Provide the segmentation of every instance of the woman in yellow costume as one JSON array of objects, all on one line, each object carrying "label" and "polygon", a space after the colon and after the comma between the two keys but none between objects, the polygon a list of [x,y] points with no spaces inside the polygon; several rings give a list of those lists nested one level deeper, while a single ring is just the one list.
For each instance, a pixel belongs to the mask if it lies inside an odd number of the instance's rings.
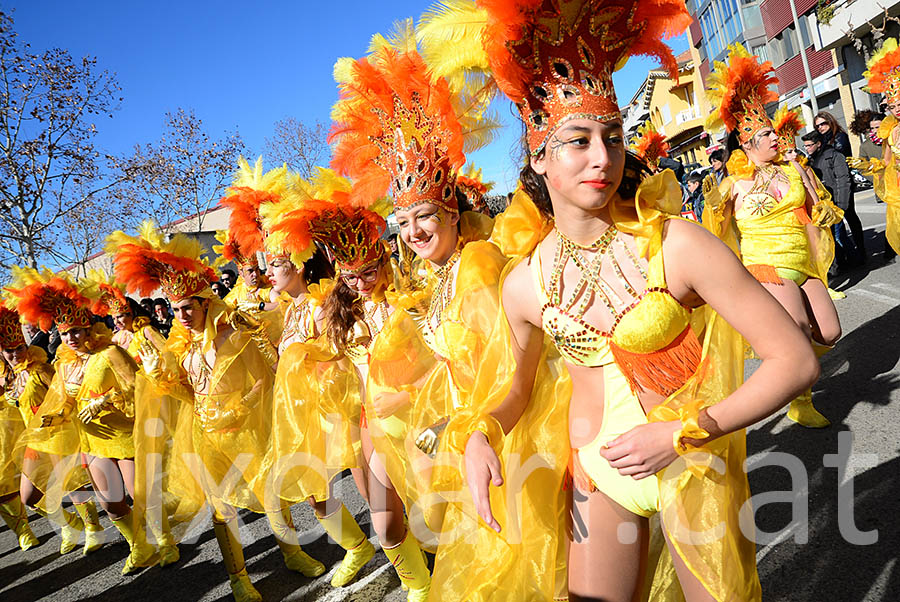
[{"label": "woman in yellow costume", "polygon": [[[58,430],[53,436],[46,437],[41,433],[42,442],[33,448],[27,447],[27,442],[35,437],[30,427],[44,400],[54,376],[54,368],[48,363],[46,354],[40,347],[24,345],[24,337],[20,342],[15,329],[21,329],[19,313],[15,310],[19,298],[11,295],[4,300],[12,309],[3,307],[0,312],[2,318],[3,356],[10,370],[6,372],[5,399],[11,406],[17,406],[28,434],[17,439],[13,459],[21,459],[17,469],[20,473],[19,496],[23,503],[50,520],[61,532],[60,554],[65,554],[77,548],[80,532],[86,528],[81,516],[85,516],[91,529],[86,539],[85,554],[98,549],[104,542],[96,533],[102,529],[96,519],[96,510],[88,492],[78,491],[90,481],[77,456],[62,457],[62,454],[75,432]],[[61,507],[61,495],[72,491],[70,499],[76,502],[77,514],[70,513]],[[36,485],[33,479],[42,485]]]},{"label": "woman in yellow costume", "polygon": [[[153,326],[150,318],[136,301],[125,296],[124,287],[110,280],[109,276],[102,270],[90,270],[84,282],[92,285],[95,300],[90,310],[96,315],[111,316],[117,329],[112,337],[112,341],[124,350],[141,366],[141,353],[149,347],[160,352],[166,348],[166,340]],[[167,514],[160,510],[158,517],[148,522],[158,545],[159,565],[166,566],[178,561],[180,554],[169,527]],[[145,447],[147,437],[135,436],[135,482],[139,490],[147,481],[147,467],[143,464],[154,459],[153,453],[163,454],[169,439],[165,430],[160,436],[160,440],[151,448]],[[135,399],[151,402],[150,407],[141,407],[140,401],[135,405],[135,423],[139,429],[151,430],[157,416],[171,411],[172,400],[161,398],[152,398],[136,394]],[[139,538],[145,536],[143,521],[153,514],[137,505],[135,515],[135,528]],[[136,494],[133,499],[141,501],[144,497]]]},{"label": "woman in yellow costume", "polygon": [[[825,243],[812,244],[807,227],[812,215],[815,226],[828,225],[834,217],[834,206],[828,198],[822,198],[806,170],[796,162],[784,162],[780,155],[778,137],[763,105],[778,98],[767,86],[777,82],[770,62],[761,63],[738,44],[730,48],[728,64],[718,63],[710,81],[710,97],[717,106],[707,123],[710,128],[724,124],[729,133],[728,177],[716,189],[709,180],[703,187],[706,204],[704,223],[714,233],[727,241],[735,239],[730,225],[733,219],[739,233],[740,256],[745,266],[782,305],[796,322],[823,351],[835,344],[841,333],[839,319],[826,285],[827,272],[822,274],[827,250]],[[831,423],[813,407],[811,390],[807,390],[791,402],[788,418],[811,429],[826,427]]]},{"label": "woman in yellow costume", "polygon": [[888,114],[879,127],[877,134],[882,140],[883,150],[883,160],[849,159],[848,164],[852,167],[864,170],[867,175],[875,175],[876,190],[881,190],[883,185],[883,193],[878,196],[887,204],[885,233],[888,242],[896,252],[900,247],[900,166],[900,97],[900,47],[897,39],[889,38],[867,63],[867,70],[863,75],[868,79],[868,91],[873,94],[882,94],[887,107]]},{"label": "woman in yellow costume", "polygon": [[[677,64],[661,38],[684,30],[690,20],[682,2],[511,0],[483,0],[470,9],[466,36],[446,34],[444,40],[461,40],[471,53],[474,38],[502,91],[516,103],[525,125],[529,159],[520,179],[524,191],[498,220],[492,237],[522,259],[508,266],[501,287],[505,317],[495,333],[501,369],[482,374],[487,413],[457,416],[451,426],[465,452],[467,478],[481,522],[475,544],[441,541],[433,591],[446,600],[549,600],[556,584],[546,577],[557,546],[552,530],[558,498],[550,477],[559,481],[571,446],[574,487],[568,507],[572,518],[568,557],[569,600],[677,599],[682,593],[687,600],[760,600],[754,544],[741,530],[740,511],[750,497],[745,471],[745,428],[772,413],[815,378],[819,369],[802,333],[775,300],[746,272],[731,250],[698,225],[676,217],[681,205],[680,188],[668,169],[653,176],[626,148],[611,73],[633,54],[654,54],[673,75]],[[547,409],[545,399],[531,396],[543,346],[549,339],[564,359],[566,371],[555,383],[568,401]],[[666,543],[651,581],[643,579],[649,567],[649,518],[658,513]],[[740,386],[741,342],[732,325],[755,346],[763,361],[759,370]],[[543,541],[530,536],[540,527],[548,528]],[[533,475],[519,469],[530,462]]]},{"label": "woman in yellow costume", "polygon": [[486,201],[486,194],[492,190],[494,186],[494,182],[484,182],[482,176],[482,170],[469,163],[462,171],[457,174],[456,183],[457,190],[465,196],[465,204],[469,206],[471,210],[491,217],[491,211]]},{"label": "woman in yellow costume", "polygon": [[149,221],[142,226],[139,238],[115,232],[107,240],[107,248],[114,256],[116,279],[129,290],[145,296],[160,287],[171,302],[176,319],[163,354],[147,345],[141,352],[143,375],[150,381],[143,390],[151,398],[169,397],[182,402],[175,418],[170,420],[169,429],[174,427],[172,449],[166,466],[161,469],[169,491],[179,502],[173,513],[178,522],[190,520],[208,503],[213,509],[213,526],[229,577],[233,595],[238,602],[262,600],[247,572],[237,529],[237,507],[266,514],[288,568],[309,576],[320,575],[324,567],[301,550],[287,508],[273,509],[266,505],[268,471],[264,463],[270,442],[272,413],[271,396],[275,351],[262,324],[228,306],[209,289],[216,275],[203,256],[205,251],[199,242],[179,233],[166,242]]},{"label": "woman in yellow costume", "polygon": [[[26,321],[37,324],[47,332],[55,322],[63,342],[57,352],[56,373],[38,413],[21,439],[28,448],[56,456],[80,456],[89,473],[95,494],[115,526],[130,545],[130,553],[122,572],[126,574],[156,561],[153,548],[134,535],[132,509],[125,498],[126,491],[134,499],[135,455],[132,433],[134,426],[134,386],[137,367],[133,359],[111,341],[111,333],[103,323],[94,323],[90,309],[97,291],[90,283],[76,284],[67,276],[27,269],[14,270],[14,282],[8,290],[17,298],[17,310]],[[103,544],[102,530],[92,505],[80,508],[76,503],[86,528],[85,553]],[[38,470],[31,476],[26,468],[25,475],[47,495],[47,475]],[[69,497],[80,496],[85,492],[74,492]]]},{"label": "woman in yellow costume", "polygon": [[[4,395],[0,405],[0,514],[12,532],[16,534],[20,548],[24,551],[40,543],[31,530],[20,493],[20,475],[22,468],[22,460],[16,448],[16,442],[26,426],[38,409],[52,377],[53,372],[42,349],[28,346],[23,335],[18,313],[6,307],[0,298],[0,351],[3,359],[0,363],[0,391]],[[28,478],[23,476],[27,486]]]},{"label": "woman in yellow costume", "polygon": [[[827,283],[828,271],[834,261],[835,245],[831,227],[842,219],[843,211],[831,202],[831,196],[809,165],[807,157],[799,156],[795,138],[805,126],[798,109],[789,110],[786,106],[780,106],[773,118],[773,127],[778,140],[778,151],[786,162],[796,161],[805,171],[816,190],[818,200],[813,207],[813,213],[805,225],[812,247],[813,255],[816,264],[817,276],[822,282]],[[832,299],[846,298],[845,294],[828,288],[829,294]]]},{"label": "woman in yellow costume", "polygon": [[[413,40],[409,24],[389,44],[380,35],[374,38],[369,56],[358,60],[341,59],[334,70],[342,95],[332,112],[334,149],[332,167],[354,179],[353,198],[373,200],[389,192],[403,243],[424,267],[424,294],[400,289],[393,312],[369,350],[366,408],[368,435],[377,454],[372,469],[391,496],[384,517],[372,502],[373,520],[384,548],[399,570],[398,558],[416,558],[416,543],[401,520],[404,508],[414,537],[433,547],[442,529],[443,501],[436,489],[440,483],[436,468],[458,466],[440,435],[450,415],[471,403],[471,389],[489,332],[499,311],[497,282],[506,258],[488,240],[493,222],[485,215],[466,210],[465,197],[456,187],[456,173],[465,163],[465,153],[487,143],[498,125],[484,113],[493,88],[488,81],[477,77],[432,77]],[[421,565],[405,582],[410,588],[409,600],[424,598],[429,588],[428,572]],[[404,261],[403,276],[414,281],[419,275],[416,263]]]},{"label": "woman in yellow costume", "polygon": [[[332,494],[333,479],[347,467],[358,474],[354,440],[358,441],[359,381],[329,346],[324,345],[317,319],[321,317],[322,290],[333,275],[333,269],[324,252],[317,247],[307,230],[288,234],[279,229],[287,212],[302,209],[310,199],[310,184],[280,168],[261,174],[245,186],[258,192],[262,201],[255,205],[255,211],[231,201],[232,211],[229,226],[242,253],[266,252],[270,280],[275,294],[288,299],[284,304],[280,338],[277,343],[278,363],[274,384],[271,445],[265,463],[271,472],[271,504],[280,505],[309,501],[326,532],[347,551],[330,582],[336,587],[346,586],[374,555],[374,549],[350,513]],[[365,485],[360,475],[354,474],[358,484]],[[326,569],[320,563],[319,574]]]}]

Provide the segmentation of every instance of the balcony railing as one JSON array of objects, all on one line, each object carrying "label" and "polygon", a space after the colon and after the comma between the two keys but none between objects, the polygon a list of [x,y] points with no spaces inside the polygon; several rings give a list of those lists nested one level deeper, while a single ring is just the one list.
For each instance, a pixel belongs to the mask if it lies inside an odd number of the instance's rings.
[{"label": "balcony railing", "polygon": [[676,114],[675,121],[676,125],[680,125],[690,121],[701,117],[699,108],[693,107],[692,108],[683,110]]}]

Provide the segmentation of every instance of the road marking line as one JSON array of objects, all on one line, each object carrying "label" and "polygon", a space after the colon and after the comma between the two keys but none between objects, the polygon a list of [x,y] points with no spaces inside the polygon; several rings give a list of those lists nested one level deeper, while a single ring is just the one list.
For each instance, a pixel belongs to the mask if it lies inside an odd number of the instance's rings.
[{"label": "road marking line", "polygon": [[756,557],[757,564],[759,564],[766,555],[774,549],[774,547],[782,543],[793,534],[793,532],[802,527],[808,527],[808,523],[793,523],[790,528],[784,530],[772,541],[764,546],[757,552]]},{"label": "road marking line", "polygon": [[900,300],[890,296],[862,289],[855,288],[848,291],[848,294],[852,295],[863,296],[894,306],[900,304]]},{"label": "road marking line", "polygon": [[882,594],[887,591],[889,580],[893,572],[894,565],[896,564],[897,558],[892,558],[886,562],[884,568],[879,575],[874,581],[872,587],[868,590],[867,594],[862,597],[863,600],[876,599],[874,596]]},{"label": "road marking line", "polygon": [[893,293],[900,293],[900,287],[886,283],[874,283],[870,286],[881,289],[886,290]]}]

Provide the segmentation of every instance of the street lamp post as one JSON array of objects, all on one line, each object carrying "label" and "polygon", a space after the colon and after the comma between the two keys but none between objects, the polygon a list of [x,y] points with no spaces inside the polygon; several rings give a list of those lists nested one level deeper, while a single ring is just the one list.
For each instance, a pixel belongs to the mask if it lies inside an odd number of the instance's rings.
[{"label": "street lamp post", "polygon": [[819,113],[817,101],[810,70],[806,54],[806,47],[803,42],[802,34],[794,0],[788,0],[791,10],[796,33],[800,48],[800,54],[806,80],[807,86],[809,90],[811,99],[813,114],[814,116]]}]

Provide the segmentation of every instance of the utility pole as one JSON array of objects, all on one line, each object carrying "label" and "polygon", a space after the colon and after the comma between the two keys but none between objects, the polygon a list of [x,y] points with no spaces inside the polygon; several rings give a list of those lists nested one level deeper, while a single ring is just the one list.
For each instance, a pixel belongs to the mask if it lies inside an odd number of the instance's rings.
[{"label": "utility pole", "polygon": [[800,49],[800,55],[811,100],[813,115],[819,114],[818,106],[808,62],[806,54],[806,47],[803,42],[801,29],[794,0],[788,0],[790,5],[797,38]]}]

